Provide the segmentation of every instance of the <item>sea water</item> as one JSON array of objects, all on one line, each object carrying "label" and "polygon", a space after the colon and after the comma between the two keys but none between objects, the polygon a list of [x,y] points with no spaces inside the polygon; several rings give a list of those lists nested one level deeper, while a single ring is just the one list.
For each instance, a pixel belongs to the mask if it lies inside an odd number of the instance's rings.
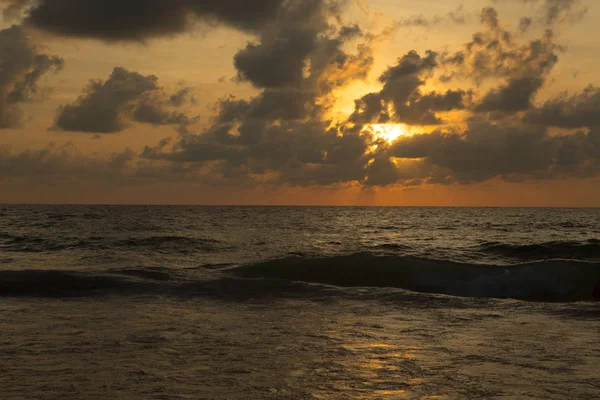
[{"label": "sea water", "polygon": [[0,206],[0,398],[5,399],[466,399],[597,399],[600,395],[600,305],[597,301],[600,278],[600,209],[252,207],[62,206]]}]

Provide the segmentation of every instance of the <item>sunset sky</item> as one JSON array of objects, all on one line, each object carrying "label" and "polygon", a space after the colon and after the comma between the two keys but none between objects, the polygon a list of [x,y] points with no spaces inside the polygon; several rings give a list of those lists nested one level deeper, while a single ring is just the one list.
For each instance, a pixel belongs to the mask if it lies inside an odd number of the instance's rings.
[{"label": "sunset sky", "polygon": [[0,0],[0,203],[390,205],[571,206],[600,206],[600,5],[594,0],[263,0],[119,0]]}]

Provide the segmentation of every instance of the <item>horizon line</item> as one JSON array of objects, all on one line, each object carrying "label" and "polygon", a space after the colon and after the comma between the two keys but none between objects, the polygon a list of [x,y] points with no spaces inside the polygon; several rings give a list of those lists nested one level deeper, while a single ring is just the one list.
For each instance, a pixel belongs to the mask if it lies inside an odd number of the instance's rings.
[{"label": "horizon line", "polygon": [[140,203],[6,203],[0,202],[0,206],[96,206],[133,207],[137,206],[164,207],[247,207],[266,208],[270,207],[275,208],[353,208],[487,208],[491,209],[496,208],[512,208],[516,209],[520,208],[531,209],[600,209],[600,206],[540,206],[498,205],[363,205],[359,204],[353,205],[329,205],[325,204],[321,205],[315,204],[178,204]]}]

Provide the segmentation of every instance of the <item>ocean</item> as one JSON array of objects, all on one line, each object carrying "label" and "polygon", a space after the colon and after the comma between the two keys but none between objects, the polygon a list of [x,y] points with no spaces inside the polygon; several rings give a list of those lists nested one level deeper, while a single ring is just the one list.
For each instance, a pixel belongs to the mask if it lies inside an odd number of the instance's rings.
[{"label": "ocean", "polygon": [[0,399],[598,399],[600,392],[600,209],[472,208],[69,206],[0,205]]}]

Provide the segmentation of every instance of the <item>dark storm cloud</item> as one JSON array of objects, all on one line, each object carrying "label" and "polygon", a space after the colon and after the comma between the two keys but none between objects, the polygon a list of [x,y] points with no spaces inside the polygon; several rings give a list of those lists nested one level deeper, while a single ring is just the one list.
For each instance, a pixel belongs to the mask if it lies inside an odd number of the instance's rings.
[{"label": "dark storm cloud", "polygon": [[443,93],[435,92],[423,93],[422,88],[437,71],[442,71],[446,74],[438,78],[442,82],[448,82],[455,78],[461,78],[471,80],[478,84],[487,79],[504,80],[503,84],[483,96],[479,103],[474,105],[473,110],[477,112],[491,112],[512,113],[526,110],[531,107],[535,95],[542,87],[546,78],[558,60],[557,52],[561,49],[554,43],[552,31],[547,31],[542,38],[520,44],[514,33],[504,28],[500,20],[496,9],[487,6],[480,13],[481,24],[487,29],[474,34],[472,40],[464,45],[462,50],[453,54],[429,52],[423,58],[413,51],[398,60],[398,64],[388,69],[380,78],[383,88],[379,93],[370,93],[356,101],[356,109],[350,120],[357,123],[373,123],[402,122],[407,124],[432,125],[443,123],[438,113],[464,109],[471,100],[473,93],[469,90],[454,89]]},{"label": "dark storm cloud", "polygon": [[182,88],[177,91],[169,97],[169,104],[175,107],[180,107],[185,105],[189,103],[196,104],[197,100],[193,93],[193,88],[185,87],[187,88]]},{"label": "dark storm cloud", "polygon": [[202,134],[184,136],[177,141],[171,150],[166,149],[164,144],[143,150],[142,158],[167,161],[180,164],[199,164],[211,169],[209,174],[217,181],[222,183],[254,180],[257,175],[269,174],[268,184],[302,186],[339,184],[364,180],[369,157],[369,149],[375,141],[371,134],[338,126],[331,127],[331,122],[319,119],[320,111],[312,102],[297,101],[302,98],[298,92],[287,90],[266,90],[259,96],[249,101],[230,98],[224,99],[219,103],[214,125]]},{"label": "dark storm cloud", "polygon": [[165,109],[164,102],[159,96],[154,96],[146,95],[139,101],[134,110],[132,116],[133,121],[155,125],[173,125],[186,126],[196,122],[196,118],[190,117],[184,113],[173,111],[169,111]]},{"label": "dark storm cloud", "polygon": [[[552,164],[552,153],[544,130],[490,124],[479,120],[477,124],[471,123],[468,130],[462,134],[454,133],[447,134],[435,132],[424,137],[420,135],[401,140],[395,144],[391,154],[400,158],[423,158],[429,165],[431,176],[427,179],[435,181],[434,171],[441,183],[450,183],[454,182],[465,183],[480,182],[500,176],[506,179],[547,170]],[[443,177],[438,175],[443,172]]]},{"label": "dark storm cloud", "polygon": [[342,135],[325,116],[334,101],[333,90],[354,81],[366,79],[373,63],[371,44],[375,37],[365,34],[357,25],[345,25],[338,22],[339,11],[333,2],[312,0],[301,2],[288,2],[285,14],[260,32],[255,41],[251,42],[235,56],[235,65],[238,71],[238,81],[246,81],[263,91],[251,99],[237,99],[231,96],[217,102],[212,125],[202,133],[185,135],[166,146],[146,147],[140,156],[145,159],[171,162],[180,165],[196,165],[200,168],[207,169],[215,184],[230,182],[253,182],[263,175],[268,175],[268,184],[325,185],[361,180],[364,176],[366,154],[372,138],[357,131]]},{"label": "dark storm cloud", "polygon": [[[450,71],[450,78],[458,77],[479,83],[486,79],[503,80],[503,84],[484,95],[472,107],[473,112],[490,114],[477,114],[468,121],[468,129],[460,132],[437,130],[430,134],[402,137],[387,149],[381,149],[368,169],[367,184],[395,184],[411,185],[424,182],[437,184],[474,183],[496,178],[511,181],[554,178],[572,176],[594,176],[600,173],[600,157],[599,136],[596,130],[574,134],[549,134],[546,125],[571,128],[595,126],[595,106],[599,97],[595,88],[589,88],[584,94],[549,101],[539,109],[533,109],[534,98],[557,62],[561,47],[555,44],[552,30],[547,30],[543,38],[520,44],[517,36],[503,27],[495,9],[487,8],[481,12],[481,23],[488,28],[473,35],[473,39],[460,51],[452,55],[444,54],[438,58],[440,65]],[[525,122],[507,115],[525,111]],[[400,162],[390,162],[389,157]]]},{"label": "dark storm cloud", "polygon": [[237,70],[239,80],[251,82],[255,87],[275,88],[289,86],[298,87],[303,80],[306,58],[314,49],[315,41],[312,35],[301,32],[290,32],[289,37],[281,39],[277,38],[270,43],[250,44],[235,56],[234,63]]},{"label": "dark storm cloud", "polygon": [[51,71],[58,71],[63,68],[64,62],[61,58],[41,53],[39,49],[28,37],[20,26],[14,25],[9,28],[0,31],[0,129],[13,128],[18,127],[22,121],[22,112],[18,104],[43,98],[43,91],[38,85],[40,78]]},{"label": "dark storm cloud", "polygon": [[529,123],[564,128],[573,128],[596,127],[600,126],[600,88],[590,85],[580,93],[570,96],[564,94],[557,98],[551,99],[546,102],[540,107],[532,110],[526,114],[525,121]]},{"label": "dark storm cloud", "polygon": [[304,80],[305,69],[309,55],[314,52],[318,44],[318,35],[328,28],[326,8],[321,0],[310,0],[303,2],[296,2],[290,8],[288,13],[261,34],[258,42],[251,42],[234,56],[234,63],[238,73],[238,80],[248,81],[258,88],[279,88],[288,86],[299,87]]},{"label": "dark storm cloud", "polygon": [[128,124],[124,114],[131,112],[135,104],[144,93],[160,89],[157,84],[158,78],[154,76],[143,76],[134,72],[130,72],[123,68],[117,67],[107,81],[96,80],[89,83],[84,94],[73,104],[60,107],[56,121],[56,126],[62,130],[101,133],[114,133],[125,129]]},{"label": "dark storm cloud", "polygon": [[[334,4],[319,0],[285,2],[278,8],[277,18],[245,27],[256,35],[234,58],[238,81],[246,82],[261,90],[255,97],[240,99],[231,96],[218,100],[210,125],[198,134],[181,129],[179,137],[164,139],[154,146],[146,146],[139,155],[127,150],[102,161],[58,148],[36,152],[15,153],[0,149],[0,166],[24,171],[25,175],[47,176],[52,170],[56,176],[82,173],[86,176],[121,180],[130,176],[177,181],[189,179],[212,185],[256,186],[261,185],[321,186],[355,184],[367,186],[474,183],[496,178],[508,181],[598,175],[600,171],[600,132],[595,128],[573,134],[549,132],[547,125],[566,127],[597,126],[599,90],[592,88],[580,95],[552,100],[537,109],[533,108],[535,98],[558,59],[559,49],[550,30],[541,39],[526,41],[504,27],[495,9],[483,9],[480,22],[486,27],[454,54],[410,51],[378,77],[381,89],[357,99],[354,113],[346,120],[330,121],[330,112],[338,88],[366,78],[373,65],[372,43],[378,38],[355,25],[344,25]],[[92,81],[84,93],[75,103],[61,108],[55,125],[66,130],[105,133],[118,132],[133,122],[189,126],[194,120],[175,108],[194,103],[192,91],[185,88],[169,94],[158,85],[157,78],[117,68],[107,81]],[[465,121],[466,128],[440,127],[431,133],[403,136],[391,144],[374,133],[371,123],[405,123],[415,125],[442,125],[445,111],[462,110],[473,115]],[[478,84],[488,79],[497,87],[485,94],[474,93],[476,89],[426,90],[442,81],[449,82],[454,76]],[[79,35],[115,39],[139,38],[159,35],[160,29],[99,36],[93,29]]]},{"label": "dark storm cloud", "polygon": [[412,160],[426,167],[427,175],[424,181],[432,183],[471,183],[480,182],[498,177],[510,181],[518,181],[530,178],[554,178],[564,176],[591,176],[600,173],[600,132],[580,133],[569,135],[550,135],[545,128],[505,123],[492,124],[484,120],[470,120],[468,129],[462,133],[445,133],[438,131],[432,133],[402,138],[389,149],[389,155],[406,160]]},{"label": "dark storm cloud", "polygon": [[[339,29],[337,33],[315,27],[314,20],[298,30],[310,38],[311,48],[294,62],[296,73],[270,85],[257,76],[250,82],[264,89],[261,94],[248,100],[229,97],[218,102],[212,126],[201,134],[184,136],[171,143],[146,148],[141,156],[146,159],[184,165],[197,165],[218,183],[260,182],[277,185],[329,185],[356,182],[367,186],[471,183],[496,178],[511,180],[593,175],[598,169],[597,154],[590,146],[598,141],[595,133],[551,136],[542,126],[524,125],[510,114],[530,109],[535,95],[558,59],[550,31],[541,39],[520,44],[514,34],[504,29],[494,9],[484,9],[480,18],[487,29],[476,34],[463,50],[453,55],[441,55],[431,50],[423,55],[411,50],[378,77],[383,89],[363,96],[356,101],[356,109],[348,121],[334,124],[326,119],[327,103],[322,103],[335,85],[361,78],[367,70],[369,56],[351,55],[342,51],[343,37],[366,37],[355,29],[353,35],[344,35],[345,29]],[[472,103],[474,94],[469,90],[425,91],[424,87],[443,67],[478,82],[484,79],[504,80],[502,85],[486,94],[472,107],[479,115],[470,119],[465,132],[438,130],[433,133],[400,138],[393,146],[375,135],[368,123],[439,124],[443,122],[439,114],[447,111],[462,110]],[[340,75],[335,59],[351,60],[355,72],[347,76]],[[277,28],[273,37],[289,38],[290,29]],[[294,41],[283,40],[279,43],[296,45]],[[267,60],[274,53],[267,51]]]},{"label": "dark storm cloud", "polygon": [[[468,129],[464,132],[435,131],[430,134],[420,134],[410,137],[402,137],[391,146],[366,133],[347,132],[342,136],[337,128],[332,129],[323,124],[287,121],[274,125],[264,125],[254,131],[261,134],[253,140],[247,140],[243,132],[228,136],[228,140],[215,140],[214,132],[188,136],[177,142],[173,151],[164,151],[164,144],[156,148],[147,148],[142,156],[146,159],[168,161],[181,165],[202,165],[209,169],[208,175],[224,184],[253,179],[265,173],[268,177],[263,183],[295,186],[328,185],[358,182],[367,186],[437,184],[476,183],[498,178],[507,181],[522,181],[528,179],[548,179],[577,176],[581,177],[596,176],[600,171],[600,132],[552,135],[543,127],[527,126],[507,120],[496,123],[476,118],[469,121]],[[372,148],[376,142],[379,148]]]},{"label": "dark storm cloud", "polygon": [[[394,121],[408,124],[421,125],[435,125],[444,123],[443,119],[437,115],[438,113],[464,109],[464,99],[470,94],[461,90],[448,90],[444,92],[432,92],[425,94],[421,94],[420,91],[414,91],[408,98],[405,103],[401,103],[397,97],[392,97],[392,101],[395,110]],[[399,95],[400,99],[405,96]],[[392,96],[397,94],[393,92]]]},{"label": "dark storm cloud", "polygon": [[20,5],[26,16],[24,22],[29,25],[52,33],[74,37],[93,38],[112,41],[119,40],[137,40],[181,33],[187,30],[197,21],[203,21],[207,23],[221,23],[243,30],[252,32],[260,30],[266,23],[275,19],[290,2],[282,0],[265,0],[257,1],[235,0],[97,0],[11,0],[3,0],[14,15]]},{"label": "dark storm cloud", "polygon": [[[367,136],[350,134],[342,137],[327,129],[324,125],[308,126],[304,123],[288,122],[285,127],[271,127],[265,130],[265,141],[249,146],[225,145],[205,140],[202,136],[188,136],[177,144],[175,151],[164,151],[171,143],[166,140],[154,148],[147,147],[139,157],[129,148],[104,159],[80,152],[72,145],[50,147],[34,151],[15,152],[7,146],[0,146],[0,178],[42,179],[46,182],[63,179],[66,175],[74,179],[95,179],[127,184],[162,181],[208,183],[214,185],[260,185],[325,186],[355,182],[368,186],[439,184],[445,185],[477,183],[496,178],[511,182],[517,182],[532,179],[549,179],[573,177],[592,177],[600,174],[600,130],[566,135],[550,135],[545,129],[504,123],[494,125],[484,120],[471,120],[467,130],[461,133],[439,131],[402,138],[390,147],[380,143],[380,150],[371,150],[372,143]],[[284,135],[282,129],[289,129],[293,134]],[[264,173],[271,173],[268,178],[259,178]]]},{"label": "dark storm cloud", "polygon": [[136,72],[132,72],[120,67],[116,67],[107,81],[95,80],[91,81],[86,88],[83,95],[73,104],[61,106],[57,114],[55,127],[67,131],[98,133],[115,133],[126,129],[131,121],[161,125],[171,124],[185,126],[195,122],[195,118],[191,118],[184,114],[166,109],[166,105],[184,104],[183,95],[180,91],[168,97],[158,85],[158,78],[152,75],[144,76]]},{"label": "dark storm cloud", "polygon": [[[334,2],[326,2],[322,0],[306,0],[301,2],[288,2],[285,11],[278,20],[261,31],[257,41],[250,42],[234,56],[234,64],[238,72],[237,81],[246,81],[256,87],[273,89],[292,88],[307,90],[328,90],[345,84],[347,79],[356,79],[357,75],[365,78],[373,63],[369,46],[362,47],[362,52],[356,56],[349,56],[342,48],[345,43],[363,37],[361,30],[356,25],[342,26],[336,30],[328,21],[339,17],[339,10]],[[320,85],[329,87],[314,88]]]},{"label": "dark storm cloud", "polygon": [[227,97],[217,102],[215,108],[218,112],[215,118],[215,124],[234,123],[240,123],[258,121],[272,122],[282,120],[287,121],[294,120],[319,119],[323,112],[323,107],[315,102],[319,93],[298,90],[296,89],[267,89],[257,96],[249,100],[237,99],[234,97]]},{"label": "dark storm cloud", "polygon": [[320,107],[312,102],[316,97],[315,93],[300,91],[293,89],[285,89],[281,90],[266,90],[257,98],[250,102],[247,117],[251,119],[272,120],[298,120],[317,115],[320,111]]},{"label": "dark storm cloud", "polygon": [[508,84],[497,89],[494,89],[485,95],[481,102],[474,107],[475,112],[493,112],[512,113],[529,110],[532,106],[534,96],[542,86],[544,82],[543,78],[539,77],[527,77],[523,78],[517,78],[509,80]]},{"label": "dark storm cloud", "polygon": [[[250,101],[227,99],[220,102],[218,114],[215,118],[215,124],[202,134],[182,136],[169,151],[163,144],[153,148],[147,147],[142,154],[143,158],[183,163],[210,164],[211,174],[223,181],[231,179],[250,179],[261,174],[272,174],[269,184],[313,185],[324,185],[361,180],[364,176],[364,166],[368,160],[367,152],[372,140],[371,136],[353,132],[340,136],[338,129],[330,126],[330,122],[309,116],[312,111],[307,114],[306,108],[297,109],[295,104],[268,111],[260,104],[271,96],[289,95],[266,90],[264,94]],[[288,99],[298,99],[295,94]]]},{"label": "dark storm cloud", "polygon": [[370,93],[357,100],[354,113],[350,118],[351,122],[362,124],[369,123],[401,122],[409,124],[432,125],[443,123],[436,113],[464,108],[464,98],[469,94],[460,90],[450,90],[441,93],[434,91],[424,94],[421,89],[434,69],[438,67],[437,52],[428,52],[423,57],[413,50],[397,60],[397,65],[390,67],[379,77],[379,81],[383,86],[382,91],[375,93]]},{"label": "dark storm cloud", "polygon": [[[355,26],[342,26],[337,29],[325,23],[332,10],[318,1],[308,2],[296,11],[307,18],[293,18],[294,22],[286,23],[273,27],[267,44],[263,41],[256,45],[250,44],[235,57],[252,54],[252,65],[262,65],[256,69],[237,63],[238,79],[249,81],[255,86],[263,89],[261,94],[249,100],[224,99],[217,104],[218,114],[216,118],[217,122],[230,122],[234,119],[238,122],[261,120],[265,121],[310,119],[319,121],[331,105],[333,100],[332,93],[334,89],[344,86],[353,81],[366,79],[374,62],[370,45],[372,38],[363,36],[359,28]],[[297,42],[290,39],[291,31],[296,38],[304,38],[310,44],[305,51],[298,52]],[[356,53],[350,53],[343,49],[344,45],[350,42],[356,42]],[[248,51],[259,47],[268,49],[265,53]],[[282,53],[275,51],[269,46],[275,42]],[[287,59],[287,53],[293,54]]]},{"label": "dark storm cloud", "polygon": [[[350,143],[349,138],[341,139],[336,132],[329,129],[330,122],[324,116],[333,103],[332,91],[356,80],[365,79],[373,64],[370,40],[357,25],[331,25],[328,19],[335,20],[339,13],[333,3],[312,0],[299,3],[289,3],[286,15],[260,34],[257,41],[249,44],[235,56],[239,80],[244,80],[263,90],[260,94],[250,99],[224,98],[217,103],[212,126],[201,134],[182,137],[175,143],[171,152],[155,148],[147,148],[142,155],[153,159],[166,159],[175,162],[192,162],[196,163],[217,162],[212,171],[218,176],[236,178],[244,176],[248,179],[257,174],[273,172],[284,182],[290,179],[300,182],[335,180],[333,170],[348,174],[357,168],[340,167],[332,159],[348,162],[348,157],[339,157],[341,143]],[[342,47],[352,42],[357,50],[352,53]]]}]

